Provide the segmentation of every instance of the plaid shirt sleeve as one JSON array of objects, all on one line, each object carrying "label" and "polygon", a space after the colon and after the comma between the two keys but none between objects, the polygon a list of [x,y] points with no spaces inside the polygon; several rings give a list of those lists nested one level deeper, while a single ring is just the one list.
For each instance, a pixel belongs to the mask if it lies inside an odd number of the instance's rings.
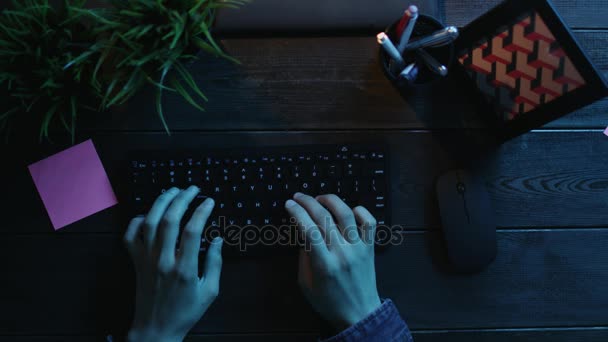
[{"label": "plaid shirt sleeve", "polygon": [[368,316],[359,322],[336,335],[320,342],[356,342],[360,341],[373,342],[397,341],[404,342],[414,342],[407,325],[401,317],[394,303],[389,299],[383,301],[382,305]]}]

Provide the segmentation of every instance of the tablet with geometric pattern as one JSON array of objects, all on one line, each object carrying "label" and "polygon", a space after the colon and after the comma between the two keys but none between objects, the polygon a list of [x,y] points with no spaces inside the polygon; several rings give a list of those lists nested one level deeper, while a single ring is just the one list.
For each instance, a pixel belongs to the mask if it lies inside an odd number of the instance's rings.
[{"label": "tablet with geometric pattern", "polygon": [[585,81],[554,35],[537,12],[533,11],[522,16],[509,26],[504,27],[495,35],[476,42],[472,50],[458,57],[459,61],[484,95],[488,96],[500,110],[504,120],[511,120],[576,89],[584,85]]},{"label": "tablet with geometric pattern", "polygon": [[505,135],[513,136],[538,127],[572,111],[600,99],[608,94],[608,85],[576,41],[569,30],[548,0],[507,0],[463,28],[456,44],[456,56],[458,63],[493,109],[504,130],[512,130]]}]

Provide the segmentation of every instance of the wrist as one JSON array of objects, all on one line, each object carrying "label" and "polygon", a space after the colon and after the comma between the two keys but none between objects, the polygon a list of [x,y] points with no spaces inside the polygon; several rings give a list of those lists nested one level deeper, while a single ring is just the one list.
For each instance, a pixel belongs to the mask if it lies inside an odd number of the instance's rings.
[{"label": "wrist", "polygon": [[341,331],[355,325],[369,316],[381,307],[382,303],[378,295],[374,298],[370,299],[365,306],[360,307],[360,309],[356,311],[351,312],[350,314],[332,322],[331,321],[332,325],[337,331]]},{"label": "wrist", "polygon": [[127,339],[128,342],[179,342],[183,341],[183,336],[179,336],[170,334],[153,329],[148,328],[142,329],[135,329],[133,328],[128,332]]}]

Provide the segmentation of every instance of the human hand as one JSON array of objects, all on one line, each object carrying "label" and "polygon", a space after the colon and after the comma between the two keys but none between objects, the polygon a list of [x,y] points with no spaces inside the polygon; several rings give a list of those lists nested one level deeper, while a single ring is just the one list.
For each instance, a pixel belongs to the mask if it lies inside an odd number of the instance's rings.
[{"label": "human hand", "polygon": [[[183,231],[179,250],[176,249],[180,223],[189,205],[199,192],[198,187],[192,186],[182,192],[174,187],[158,197],[146,217],[136,217],[130,223],[124,237],[124,241],[134,263],[136,274],[136,304],[134,321],[128,336],[128,341],[181,341],[192,327],[202,316],[218,295],[222,260],[221,254],[222,240],[218,237],[211,243],[205,259],[203,275],[199,278],[198,269],[199,251],[203,229],[214,206],[214,201],[208,198],[196,209]],[[139,235],[143,229],[143,240]]]},{"label": "human hand", "polygon": [[[297,192],[292,200],[287,200],[285,206],[290,215],[297,220],[298,228],[305,240],[306,248],[300,249],[298,282],[306,298],[317,312],[337,329],[341,330],[353,325],[366,317],[381,305],[376,285],[374,258],[374,240],[376,224],[375,218],[364,208],[359,206],[351,210],[337,195],[325,195],[314,198]],[[337,226],[331,215],[337,219]]]}]

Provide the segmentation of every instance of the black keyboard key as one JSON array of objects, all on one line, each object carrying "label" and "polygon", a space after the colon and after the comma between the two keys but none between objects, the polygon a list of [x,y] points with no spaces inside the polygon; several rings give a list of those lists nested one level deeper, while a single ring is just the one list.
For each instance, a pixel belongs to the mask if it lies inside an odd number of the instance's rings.
[{"label": "black keyboard key", "polygon": [[371,180],[370,187],[370,191],[375,194],[380,195],[384,195],[386,191],[386,184],[384,180],[384,178],[380,178],[376,177]]},{"label": "black keyboard key", "polygon": [[327,194],[335,192],[335,186],[332,186],[333,182],[326,180],[322,180],[318,182],[318,193],[321,194]]},{"label": "black keyboard key", "polygon": [[351,162],[347,162],[345,165],[345,176],[350,177],[348,176],[356,177],[361,175],[361,164],[355,161]]},{"label": "black keyboard key", "polygon": [[329,164],[327,168],[327,172],[328,178],[332,179],[336,179],[341,177],[342,175],[342,170],[341,165],[335,164]]},{"label": "black keyboard key", "polygon": [[299,191],[312,196],[316,196],[317,194],[317,187],[315,181],[304,181],[300,183]]},{"label": "black keyboard key", "polygon": [[250,195],[248,196],[254,195],[259,188],[259,185],[254,183],[249,183],[245,185],[243,185],[243,191],[245,195]]},{"label": "black keyboard key", "polygon": [[302,176],[302,170],[301,166],[297,165],[292,165],[290,168],[290,175],[291,179],[296,180],[301,178]]},{"label": "black keyboard key", "polygon": [[289,197],[291,197],[290,195],[293,195],[296,191],[296,186],[294,185],[295,183],[290,182],[287,182],[280,184],[280,191],[281,193],[289,195]]}]

